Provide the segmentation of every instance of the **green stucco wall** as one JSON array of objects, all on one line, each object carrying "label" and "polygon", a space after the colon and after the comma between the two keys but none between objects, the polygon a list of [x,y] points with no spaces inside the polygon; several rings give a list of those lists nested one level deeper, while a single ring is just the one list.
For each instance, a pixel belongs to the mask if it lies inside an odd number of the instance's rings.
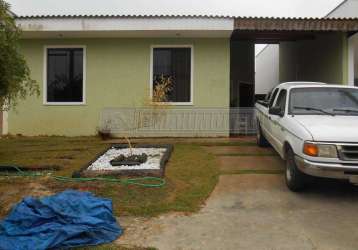
[{"label": "green stucco wall", "polygon": [[347,58],[347,41],[345,33],[336,32],[317,34],[315,40],[309,40],[290,42],[281,42],[280,45],[279,68],[280,82],[295,81],[314,81],[330,83],[343,84],[347,82],[348,67],[347,66],[348,59]]},{"label": "green stucco wall", "polygon": [[[99,121],[101,109],[105,107],[141,107],[144,101],[149,95],[150,63],[150,45],[176,45],[180,44],[193,45],[194,58],[193,101],[194,105],[189,107],[229,107],[230,43],[229,38],[172,39],[116,38],[109,39],[61,39],[43,40],[35,39],[22,41],[22,51],[25,56],[30,67],[32,76],[40,85],[41,93],[39,97],[29,97],[18,105],[15,110],[9,111],[9,134],[36,135],[63,135],[74,136],[95,134]],[[86,105],[76,106],[49,106],[43,105],[43,95],[42,97],[44,62],[44,45],[86,45]]]}]

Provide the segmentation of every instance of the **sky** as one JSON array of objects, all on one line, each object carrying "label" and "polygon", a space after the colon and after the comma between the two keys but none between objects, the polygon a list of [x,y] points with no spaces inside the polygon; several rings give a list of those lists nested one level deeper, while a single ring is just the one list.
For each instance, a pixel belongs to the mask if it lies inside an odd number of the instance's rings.
[{"label": "sky", "polygon": [[[344,0],[7,0],[11,5],[11,9],[15,14],[20,15],[101,15],[102,14],[113,15],[208,15],[241,16],[298,17],[321,17],[325,16]],[[256,45],[256,54],[260,52],[266,45]]]}]

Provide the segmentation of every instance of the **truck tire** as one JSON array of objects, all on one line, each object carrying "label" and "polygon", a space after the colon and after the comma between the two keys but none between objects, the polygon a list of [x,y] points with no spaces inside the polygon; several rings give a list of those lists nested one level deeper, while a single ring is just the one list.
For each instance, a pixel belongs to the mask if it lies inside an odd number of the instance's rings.
[{"label": "truck tire", "polygon": [[293,151],[290,147],[287,152],[286,159],[286,169],[285,174],[286,184],[289,189],[294,192],[298,192],[303,190],[306,186],[308,178],[307,179],[308,176],[303,173],[299,170],[297,166],[294,158],[295,156]]},{"label": "truck tire", "polygon": [[260,147],[268,147],[269,145],[269,143],[263,134],[262,131],[259,121],[257,124],[257,132],[256,137],[257,145]]}]

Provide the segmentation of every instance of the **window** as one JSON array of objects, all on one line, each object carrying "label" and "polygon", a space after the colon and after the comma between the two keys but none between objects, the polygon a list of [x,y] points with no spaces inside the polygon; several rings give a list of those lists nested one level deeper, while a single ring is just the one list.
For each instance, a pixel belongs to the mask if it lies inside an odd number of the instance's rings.
[{"label": "window", "polygon": [[358,115],[358,90],[353,88],[344,88],[326,87],[320,86],[322,87],[299,88],[295,88],[290,91],[289,110],[289,114],[300,115],[327,115],[327,113],[333,113],[336,115]]},{"label": "window", "polygon": [[187,46],[183,47],[153,47],[152,56],[152,64],[151,93],[153,97],[153,90],[161,77],[170,78],[172,79],[172,84],[170,89],[167,94],[166,99],[167,102],[176,104],[181,103],[185,104],[193,102],[192,101],[192,48]]},{"label": "window", "polygon": [[273,92],[271,96],[270,95],[269,103],[269,107],[272,107],[278,92],[278,88],[276,88]]},{"label": "window", "polygon": [[84,48],[46,48],[46,82],[45,91],[46,89],[45,103],[50,104],[84,104]]},{"label": "window", "polygon": [[285,112],[286,102],[287,91],[285,90],[281,90],[278,96],[275,106],[278,107],[279,107],[283,114]]}]

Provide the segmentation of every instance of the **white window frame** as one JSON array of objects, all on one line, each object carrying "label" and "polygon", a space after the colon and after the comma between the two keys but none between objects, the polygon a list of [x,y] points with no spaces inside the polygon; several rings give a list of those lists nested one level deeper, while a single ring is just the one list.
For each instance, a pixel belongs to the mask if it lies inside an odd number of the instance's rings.
[{"label": "white window frame", "polygon": [[[44,60],[43,81],[43,105],[54,106],[67,106],[82,105],[86,105],[86,53],[86,46],[84,45],[45,45],[44,48]],[[78,48],[83,49],[83,75],[82,98],[82,102],[48,102],[47,99],[47,65],[48,49],[55,49],[58,48],[58,49],[65,48]]]},{"label": "white window frame", "polygon": [[191,54],[191,60],[190,81],[190,101],[188,102],[164,102],[158,104],[169,105],[176,105],[178,106],[193,105],[194,103],[193,99],[194,95],[194,80],[193,82],[194,76],[194,47],[191,43],[190,45],[184,44],[178,45],[170,44],[166,44],[164,45],[151,45],[150,50],[150,79],[149,83],[150,95],[150,100],[153,100],[153,79],[154,53],[154,49],[159,48],[190,48]]}]

